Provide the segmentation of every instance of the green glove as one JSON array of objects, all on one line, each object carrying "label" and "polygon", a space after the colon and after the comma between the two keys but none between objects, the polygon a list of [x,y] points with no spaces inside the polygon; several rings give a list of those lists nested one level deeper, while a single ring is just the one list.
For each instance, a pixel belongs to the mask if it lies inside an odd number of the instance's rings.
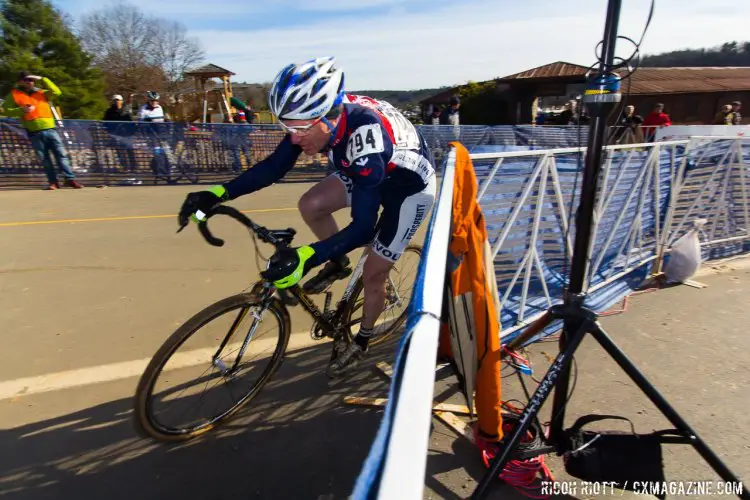
[{"label": "green glove", "polygon": [[261,276],[265,279],[272,282],[276,288],[281,289],[289,288],[297,285],[302,278],[306,275],[313,266],[310,259],[316,254],[310,245],[297,248],[288,248],[281,250],[272,256],[269,262],[269,268],[265,271],[261,272]]},{"label": "green glove", "polygon": [[228,194],[223,186],[217,185],[211,187],[204,191],[189,193],[183,203],[178,217],[178,221],[181,227],[187,226],[189,219],[196,223],[205,220],[206,216],[210,214],[212,209],[222,202],[228,200]]}]

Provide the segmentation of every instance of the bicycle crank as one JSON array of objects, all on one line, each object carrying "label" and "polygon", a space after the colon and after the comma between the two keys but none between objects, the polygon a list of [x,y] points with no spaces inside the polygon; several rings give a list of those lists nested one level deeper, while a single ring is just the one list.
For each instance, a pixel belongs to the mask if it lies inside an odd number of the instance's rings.
[{"label": "bicycle crank", "polygon": [[312,325],[310,335],[313,340],[321,340],[327,336],[325,331],[323,327],[320,323],[316,322]]}]

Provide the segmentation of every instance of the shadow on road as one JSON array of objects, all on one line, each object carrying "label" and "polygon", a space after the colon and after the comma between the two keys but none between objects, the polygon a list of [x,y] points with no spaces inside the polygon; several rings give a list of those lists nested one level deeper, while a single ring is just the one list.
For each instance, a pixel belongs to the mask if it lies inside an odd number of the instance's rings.
[{"label": "shadow on road", "polygon": [[[391,362],[396,348],[396,339],[374,348],[367,365],[349,379],[331,383],[322,372],[330,356],[328,343],[290,352],[273,380],[231,421],[200,438],[183,443],[165,444],[137,436],[132,421],[132,398],[123,398],[59,417],[0,432],[0,497],[21,500],[68,499],[156,499],[175,498],[216,500],[246,498],[348,499],[382,417],[382,408],[346,405],[342,399],[348,395],[387,397],[388,381],[374,366],[380,360]],[[442,425],[436,422],[428,454],[425,498],[467,498],[485,471],[475,447]],[[456,397],[456,378],[441,369],[435,392],[437,398]],[[508,486],[497,486],[488,498],[525,498]]]},{"label": "shadow on road", "polygon": [[177,444],[162,444],[137,436],[132,423],[132,398],[121,399],[56,418],[0,432],[0,497],[23,499],[79,498],[88,499],[179,498],[202,499],[271,498],[346,498],[350,493],[380,421],[382,409],[344,405],[343,397],[351,394],[382,397],[387,394],[387,380],[375,372],[374,363],[380,359],[391,360],[394,344],[373,350],[372,364],[347,380],[330,384],[323,371],[330,354],[328,343],[290,353],[276,376],[252,402],[227,424],[196,440]]}]

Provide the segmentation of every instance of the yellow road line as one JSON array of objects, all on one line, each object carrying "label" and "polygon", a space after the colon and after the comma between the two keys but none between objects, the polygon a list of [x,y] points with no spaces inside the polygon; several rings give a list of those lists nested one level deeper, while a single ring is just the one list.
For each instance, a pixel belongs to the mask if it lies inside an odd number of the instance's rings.
[{"label": "yellow road line", "polygon": [[[148,219],[177,218],[177,214],[171,214],[169,215],[155,215],[133,216],[110,217],[57,220],[28,221],[0,223],[0,227],[11,227],[33,225],[70,223],[91,222],[114,221],[131,220]],[[296,208],[274,208],[272,209],[264,209],[246,210],[240,211],[243,213],[254,213],[275,212],[299,210]]]}]

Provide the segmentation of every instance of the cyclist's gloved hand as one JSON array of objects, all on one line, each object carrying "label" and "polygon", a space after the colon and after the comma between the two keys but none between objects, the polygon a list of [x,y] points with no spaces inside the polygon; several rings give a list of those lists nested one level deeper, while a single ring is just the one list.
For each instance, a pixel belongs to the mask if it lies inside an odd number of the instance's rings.
[{"label": "cyclist's gloved hand", "polygon": [[229,199],[228,194],[222,185],[211,186],[208,190],[189,193],[186,197],[180,210],[178,220],[180,228],[184,228],[192,219],[195,222],[203,221],[207,216],[211,214],[212,209],[224,201]]},{"label": "cyclist's gloved hand", "polygon": [[298,248],[289,248],[283,249],[275,253],[269,261],[269,268],[265,271],[261,272],[261,276],[265,279],[272,282],[276,288],[283,289],[291,287],[297,284],[309,271],[313,267],[310,259],[315,253],[311,246],[303,246]]}]

